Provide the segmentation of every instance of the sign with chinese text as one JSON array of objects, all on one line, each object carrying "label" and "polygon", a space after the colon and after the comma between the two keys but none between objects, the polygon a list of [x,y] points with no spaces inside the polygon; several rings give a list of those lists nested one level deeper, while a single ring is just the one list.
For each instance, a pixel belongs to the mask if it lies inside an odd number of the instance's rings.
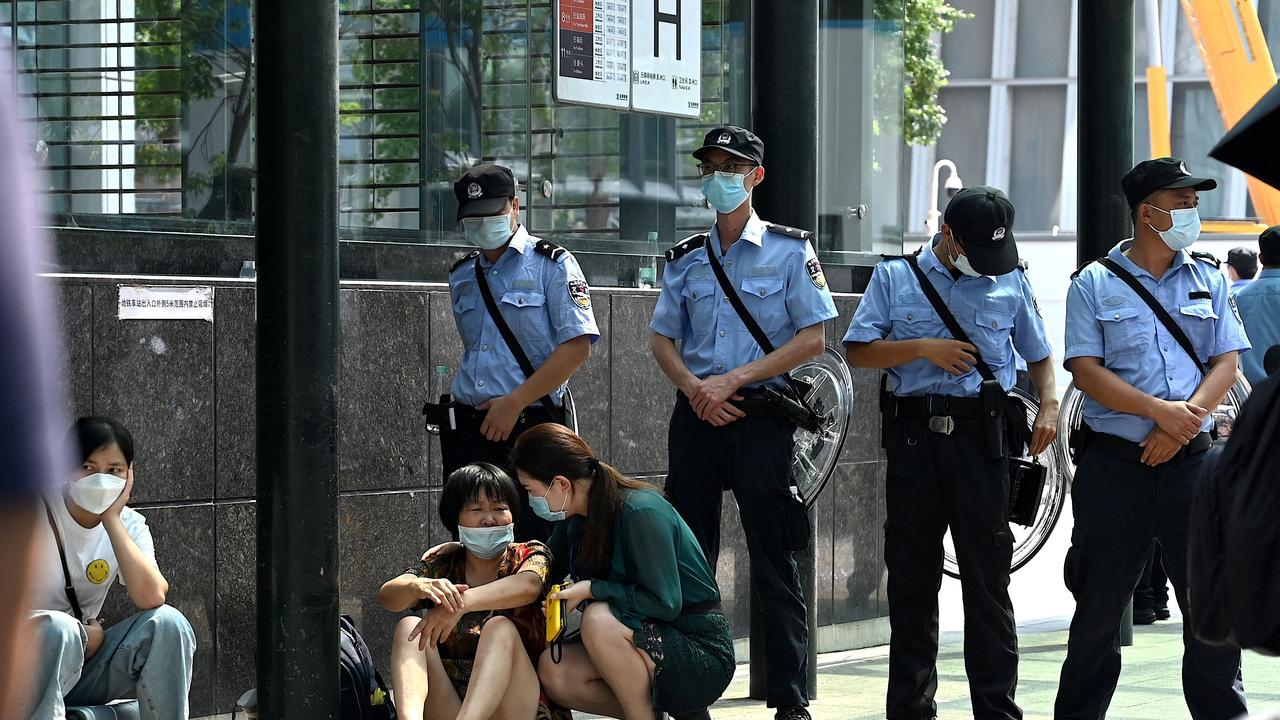
[{"label": "sign with chinese text", "polygon": [[119,287],[118,306],[118,320],[196,320],[213,321],[213,308],[214,288],[209,286],[191,287],[165,286],[123,286]]}]

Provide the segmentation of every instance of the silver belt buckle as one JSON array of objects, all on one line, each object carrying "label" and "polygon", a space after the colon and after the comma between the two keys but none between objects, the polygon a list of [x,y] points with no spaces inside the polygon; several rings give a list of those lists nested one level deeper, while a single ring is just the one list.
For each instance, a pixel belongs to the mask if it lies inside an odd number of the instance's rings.
[{"label": "silver belt buckle", "polygon": [[928,426],[931,431],[939,434],[948,435],[952,434],[955,428],[954,419],[950,416],[933,416],[928,419]]}]

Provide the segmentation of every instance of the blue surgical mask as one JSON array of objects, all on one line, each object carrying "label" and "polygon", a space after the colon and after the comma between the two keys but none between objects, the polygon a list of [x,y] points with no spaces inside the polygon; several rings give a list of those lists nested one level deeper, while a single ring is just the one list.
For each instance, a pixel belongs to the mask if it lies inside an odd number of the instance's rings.
[{"label": "blue surgical mask", "polygon": [[[531,508],[535,515],[549,522],[557,522],[565,519],[566,515],[564,507],[559,511],[552,511],[546,498],[550,491],[551,487],[549,486],[547,492],[542,496],[529,495],[529,503]],[[566,508],[568,499],[566,494],[564,505]]]},{"label": "blue surgical mask", "polygon": [[1170,211],[1148,204],[1153,208],[1170,215],[1173,223],[1170,229],[1163,231],[1157,230],[1148,223],[1149,227],[1158,234],[1168,247],[1175,251],[1183,250],[1189,247],[1197,240],[1201,230],[1201,221],[1197,208],[1186,208]]},{"label": "blue surgical mask", "polygon": [[458,526],[460,543],[474,555],[482,559],[491,559],[502,553],[514,541],[513,528],[513,523],[499,526],[474,528]]},{"label": "blue surgical mask", "polygon": [[508,242],[513,234],[510,215],[504,215],[469,218],[461,220],[464,234],[468,241],[482,250],[495,250]]},{"label": "blue surgical mask", "polygon": [[720,213],[729,213],[741,206],[747,199],[749,195],[744,185],[745,175],[737,173],[717,172],[702,179],[702,191],[709,203]]}]

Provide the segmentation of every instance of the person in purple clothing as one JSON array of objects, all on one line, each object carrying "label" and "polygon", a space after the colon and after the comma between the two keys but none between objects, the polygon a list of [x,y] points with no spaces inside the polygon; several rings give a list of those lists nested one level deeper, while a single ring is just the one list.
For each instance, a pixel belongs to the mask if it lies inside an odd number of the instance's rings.
[{"label": "person in purple clothing", "polygon": [[15,662],[20,647],[26,646],[23,599],[29,573],[39,493],[53,482],[55,468],[60,466],[57,438],[61,437],[58,407],[51,342],[56,330],[45,285],[38,277],[41,252],[35,232],[37,203],[29,166],[31,145],[12,113],[12,76],[7,49],[0,51],[0,168],[4,168],[7,181],[0,198],[0,338],[4,338],[4,351],[0,353],[0,429],[0,454],[12,470],[0,476],[0,567],[5,567],[6,591],[0,594],[0,625],[7,629],[0,637],[0,708],[16,707],[18,688],[24,685],[16,673],[27,664]]}]

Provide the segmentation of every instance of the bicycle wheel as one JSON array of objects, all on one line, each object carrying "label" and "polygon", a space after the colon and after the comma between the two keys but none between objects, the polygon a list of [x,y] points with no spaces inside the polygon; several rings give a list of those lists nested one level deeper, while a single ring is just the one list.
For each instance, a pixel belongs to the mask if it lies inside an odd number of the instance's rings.
[{"label": "bicycle wheel", "polygon": [[[1015,572],[1027,564],[1042,549],[1055,528],[1063,509],[1067,492],[1067,486],[1062,469],[1065,460],[1060,456],[1061,449],[1055,441],[1037,459],[1046,468],[1045,485],[1034,524],[1029,527],[1010,525],[1014,538],[1011,572]],[[944,572],[951,577],[960,578],[960,571],[949,529],[944,538]],[[1021,389],[1015,388],[1009,392],[1021,401],[1026,411],[1029,424],[1033,422],[1038,410],[1038,402]],[[1022,457],[1028,460],[1032,459],[1028,453]]]},{"label": "bicycle wheel", "polygon": [[793,485],[797,486],[806,506],[811,507],[834,472],[847,433],[852,411],[853,389],[851,375],[843,355],[834,348],[827,347],[823,353],[801,365],[790,374],[794,377],[810,384],[811,388],[804,400],[823,420],[821,430],[816,433],[797,428],[795,432],[791,476]]}]

